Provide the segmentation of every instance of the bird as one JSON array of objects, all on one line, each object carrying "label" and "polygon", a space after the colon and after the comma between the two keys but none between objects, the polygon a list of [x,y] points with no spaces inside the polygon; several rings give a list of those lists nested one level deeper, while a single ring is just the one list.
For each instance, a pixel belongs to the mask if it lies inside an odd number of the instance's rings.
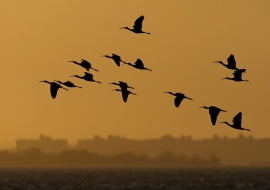
[{"label": "bird", "polygon": [[82,87],[74,85],[75,84],[70,81],[68,81],[62,82],[58,80],[53,80],[68,87],[73,88],[73,87],[82,88]]},{"label": "bird", "polygon": [[113,59],[115,63],[116,63],[119,68],[120,66],[120,62],[123,62],[124,64],[124,61],[122,61],[120,56],[115,54],[112,54],[112,56],[106,55],[101,56],[101,57],[105,57]]},{"label": "bird", "polygon": [[233,75],[235,76],[232,78],[228,78],[230,77],[222,78],[224,79],[231,80],[235,80],[233,81],[239,82],[243,81],[250,82],[247,80],[243,80],[242,77],[242,73],[246,71],[246,69],[239,69],[235,71],[234,71]]},{"label": "bird", "polygon": [[74,63],[78,65],[79,65],[84,68],[88,71],[90,70],[88,69],[93,69],[94,70],[98,72],[98,70],[93,68],[92,68],[91,63],[83,59],[82,59],[81,63],[79,63],[76,61],[68,61]]},{"label": "bird", "polygon": [[127,64],[135,68],[142,70],[146,70],[153,71],[151,69],[145,68],[143,62],[142,63],[141,59],[137,59],[135,63],[134,64],[134,65],[130,63],[124,62],[124,64]]},{"label": "bird", "polygon": [[233,54],[231,54],[227,59],[228,64],[227,65],[225,64],[221,61],[214,61],[213,63],[217,62],[218,63],[222,64],[223,65],[227,68],[233,70],[238,70],[238,68],[236,66],[236,62]]},{"label": "bird", "polygon": [[69,90],[63,87],[59,84],[55,82],[50,82],[46,80],[42,80],[44,81],[38,81],[40,82],[44,82],[50,84],[50,88],[51,96],[54,100],[55,99],[57,94],[58,89],[61,88],[68,91]]},{"label": "bird", "polygon": [[127,86],[129,85],[125,82],[119,81],[119,84],[114,82],[108,84],[111,84],[120,86],[121,90],[127,90],[127,88],[135,89],[133,87]]},{"label": "bird", "polygon": [[180,104],[184,98],[188,99],[193,100],[193,99],[186,97],[184,94],[180,93],[165,92],[163,93],[168,93],[177,97],[174,99],[175,107],[179,107]]},{"label": "bird", "polygon": [[200,108],[210,109],[209,110],[209,112],[211,119],[212,124],[215,125],[217,118],[218,114],[219,116],[220,111],[225,112],[226,112],[226,111],[214,106],[206,107],[208,106],[202,106]]},{"label": "bird", "polygon": [[126,103],[127,100],[130,93],[131,94],[135,95],[137,94],[130,92],[132,91],[126,90],[115,89],[112,91],[121,91],[122,93],[122,98],[125,103]]},{"label": "bird", "polygon": [[91,73],[85,72],[84,71],[84,76],[73,75],[69,77],[75,77],[83,79],[90,82],[96,82],[101,84],[101,82],[99,81],[97,81],[93,79],[93,75]]},{"label": "bird", "polygon": [[233,121],[233,124],[232,125],[227,122],[221,122],[219,123],[224,123],[235,129],[241,130],[245,130],[250,131],[250,129],[246,129],[241,127],[242,113],[243,112],[239,112],[233,119],[232,123]]},{"label": "bird", "polygon": [[134,22],[133,29],[131,29],[128,27],[123,27],[119,29],[126,29],[138,34],[141,33],[149,34],[151,33],[142,31],[142,23],[144,19],[144,16],[143,15],[141,16]]}]

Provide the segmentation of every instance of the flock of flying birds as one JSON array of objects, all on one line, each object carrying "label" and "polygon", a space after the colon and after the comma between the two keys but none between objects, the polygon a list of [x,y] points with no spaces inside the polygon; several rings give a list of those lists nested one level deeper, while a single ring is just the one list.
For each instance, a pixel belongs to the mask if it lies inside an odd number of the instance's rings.
[{"label": "flock of flying birds", "polygon": [[[228,64],[225,64],[221,61],[214,61],[223,65],[228,69],[234,70],[233,78],[227,77],[222,79],[232,80],[238,82],[244,81],[248,82],[248,80],[242,80],[242,74],[246,72],[246,69],[238,69],[236,66],[236,62],[234,57],[231,53],[227,60]],[[52,99],[56,98],[57,92],[59,88],[61,88],[68,91],[68,89],[61,86],[62,85],[71,88],[83,88],[76,85],[70,81],[63,82],[58,80],[51,82],[44,80],[39,82],[44,82],[50,84],[50,90]],[[86,81],[91,82],[102,83],[99,81],[94,80],[93,74],[89,73],[90,68],[91,69],[98,72],[99,71],[91,66],[91,63],[83,59],[82,59],[80,63],[76,61],[69,61],[82,67],[87,70],[83,76],[75,75],[69,77],[76,77],[82,79]],[[152,71],[151,69],[145,68],[143,63],[141,59],[137,59],[135,63],[133,64],[123,61],[119,55],[113,54],[111,56],[107,55],[101,56],[112,59],[116,64],[119,68],[121,62],[125,64],[129,65],[137,69],[144,70]],[[118,85],[121,89],[115,89],[112,91],[120,91],[122,94],[122,98],[124,102],[128,102],[127,101],[129,94],[137,95],[127,89],[135,89],[130,86],[125,82],[119,80],[119,83],[113,82],[108,84]],[[125,27],[119,29],[126,29],[138,34],[142,33],[149,34],[151,33],[142,31],[142,23],[144,19],[144,16],[140,16],[134,23],[133,28]],[[215,125],[218,116],[220,112],[227,112],[215,106],[206,107],[208,106],[203,106],[199,108],[209,109],[209,112],[212,124]],[[241,127],[242,114],[240,111],[233,119],[233,124],[229,124],[228,122],[219,122],[224,123],[235,129],[241,130],[245,130],[250,131],[250,130]],[[179,107],[183,99],[194,100],[181,93],[163,92],[175,96],[174,103],[175,107]]]}]

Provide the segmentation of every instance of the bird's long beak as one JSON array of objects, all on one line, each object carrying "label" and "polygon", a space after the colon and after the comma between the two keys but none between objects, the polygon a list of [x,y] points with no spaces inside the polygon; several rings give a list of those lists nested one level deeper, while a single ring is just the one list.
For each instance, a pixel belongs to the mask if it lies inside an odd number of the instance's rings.
[{"label": "bird's long beak", "polygon": [[166,93],[170,93],[168,92],[163,92]]},{"label": "bird's long beak", "polygon": [[136,95],[137,97],[137,94],[131,92],[130,94]]},{"label": "bird's long beak", "polygon": [[221,123],[226,123],[224,122],[218,122]]},{"label": "bird's long beak", "polygon": [[105,57],[107,55],[103,55],[100,57]]},{"label": "bird's long beak", "polygon": [[120,29],[125,29],[125,27],[121,27]]},{"label": "bird's long beak", "polygon": [[204,108],[204,106],[200,106],[202,107],[198,107],[200,108]]},{"label": "bird's long beak", "polygon": [[75,75],[71,75],[73,76],[69,76],[71,77],[75,77]]},{"label": "bird's long beak", "polygon": [[222,110],[220,111],[226,112],[228,111]]}]

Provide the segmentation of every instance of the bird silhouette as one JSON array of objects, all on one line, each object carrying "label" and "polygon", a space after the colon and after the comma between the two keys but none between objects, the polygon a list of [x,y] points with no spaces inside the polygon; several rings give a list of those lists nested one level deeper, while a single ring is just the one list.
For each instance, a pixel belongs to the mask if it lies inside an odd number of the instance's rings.
[{"label": "bird silhouette", "polygon": [[70,81],[68,81],[62,82],[58,80],[54,80],[57,82],[71,88],[75,87],[79,88],[83,88],[82,87],[74,85],[75,84]]},{"label": "bird silhouette", "polygon": [[101,82],[99,81],[97,81],[93,79],[93,75],[91,73],[85,72],[83,73],[85,73],[84,76],[73,75],[69,77],[75,77],[86,80],[87,81],[92,82],[96,82],[101,84]]},{"label": "bird silhouette", "polygon": [[55,82],[50,82],[46,80],[42,80],[44,81],[40,81],[38,82],[42,82],[50,84],[50,90],[51,96],[54,100],[55,99],[59,88],[61,88],[68,91],[69,90],[63,87],[59,84]]},{"label": "bird silhouette", "polygon": [[147,70],[152,71],[151,69],[145,68],[143,62],[142,63],[141,59],[137,59],[135,63],[134,64],[134,65],[130,63],[125,62],[123,63],[131,66],[137,69],[143,70]]},{"label": "bird silhouette", "polygon": [[115,89],[112,91],[121,91],[122,93],[122,98],[125,103],[126,103],[127,100],[130,93],[131,94],[135,95],[137,94],[130,92],[132,91],[126,90]]},{"label": "bird silhouette", "polygon": [[240,112],[233,118],[233,122],[232,120],[233,124],[232,125],[227,122],[221,122],[219,123],[224,123],[235,129],[241,130],[245,130],[250,131],[250,129],[246,129],[241,127],[242,115],[242,113]]},{"label": "bird silhouette", "polygon": [[143,15],[141,16],[134,22],[133,29],[131,29],[128,27],[123,27],[119,29],[126,29],[138,34],[141,33],[149,34],[151,33],[142,31],[142,23],[144,19],[144,16]]},{"label": "bird silhouette", "polygon": [[114,83],[116,82],[108,83],[111,84],[120,86],[121,90],[127,90],[127,88],[135,89],[133,87],[127,86],[129,85],[125,82],[119,81],[119,83]]},{"label": "bird silhouette", "polygon": [[222,79],[233,80],[235,81],[238,82],[244,81],[249,82],[248,80],[243,80],[242,77],[242,73],[243,73],[247,70],[245,69],[239,69],[235,71],[234,71],[233,75],[235,76],[232,78],[227,77]]},{"label": "bird silhouette", "polygon": [[163,93],[168,93],[177,97],[174,99],[175,107],[179,107],[180,104],[184,98],[188,99],[193,100],[193,99],[186,97],[184,94],[180,93],[165,92]]},{"label": "bird silhouette", "polygon": [[217,118],[220,112],[220,111],[225,112],[226,112],[226,111],[214,106],[206,107],[208,106],[201,106],[200,108],[210,109],[209,110],[209,112],[211,119],[212,124],[215,125]]},{"label": "bird silhouette", "polygon": [[91,63],[83,59],[82,59],[81,63],[79,63],[75,61],[68,61],[73,63],[79,65],[84,68],[88,71],[90,70],[88,69],[93,69],[94,70],[98,72],[98,70],[93,68],[92,68]]},{"label": "bird silhouette", "polygon": [[233,70],[237,70],[238,68],[236,66],[236,62],[234,57],[235,56],[231,54],[228,58],[227,60],[228,64],[227,65],[225,64],[221,61],[214,61],[213,63],[217,62],[218,63],[222,64],[223,65],[227,68]]},{"label": "bird silhouette", "polygon": [[122,61],[120,56],[115,54],[112,54],[112,56],[106,55],[101,56],[103,57],[110,58],[114,60],[114,62],[118,65],[116,66],[120,66],[120,62],[123,62],[124,64],[124,61]]}]

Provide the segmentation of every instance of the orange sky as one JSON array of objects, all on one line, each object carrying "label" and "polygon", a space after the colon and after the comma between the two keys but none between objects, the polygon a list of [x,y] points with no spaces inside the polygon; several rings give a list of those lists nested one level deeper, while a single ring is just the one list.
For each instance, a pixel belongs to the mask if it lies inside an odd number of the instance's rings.
[{"label": "orange sky", "polygon": [[[36,138],[41,134],[47,134],[55,138],[67,138],[71,141],[84,138],[91,138],[97,134],[104,137],[110,134],[139,139],[146,138],[156,138],[168,133],[174,136],[191,135],[195,138],[206,138],[214,135],[236,137],[241,132],[222,124],[211,125],[208,111],[198,107],[214,105],[228,111],[219,115],[218,121],[227,121],[231,123],[232,119],[240,110],[243,114],[242,127],[251,129],[251,133],[244,130],[243,134],[258,137],[269,137],[270,131],[269,76],[270,22],[270,0],[248,0],[228,1],[224,0],[190,1],[144,1],[106,0],[56,1],[13,0],[0,2],[0,53],[0,84],[1,88],[0,99],[0,142],[14,141],[18,138]],[[91,71],[95,78],[104,84],[91,83],[75,78],[69,79],[84,89],[60,90],[55,100],[51,98],[48,84],[37,82],[41,80],[68,80],[70,75],[83,75],[84,69],[67,61],[86,59],[100,72]],[[232,71],[213,61],[220,60],[225,61],[230,54],[234,54],[238,67],[248,69],[242,78],[251,81],[239,83],[221,79],[225,77],[232,77]],[[116,66],[111,59],[101,58],[103,54],[118,53],[124,61],[134,63],[138,57],[154,72],[137,70],[127,65]],[[133,92],[139,96],[130,96],[127,103],[122,102],[121,93],[110,91],[116,87],[107,83],[119,81],[125,81],[134,88]],[[118,28],[126,26],[132,27],[135,20],[144,14],[143,30],[151,33],[151,35],[137,34]],[[179,108],[175,108],[173,102],[174,97],[163,93],[164,91],[181,92],[195,101],[184,100]]]}]

